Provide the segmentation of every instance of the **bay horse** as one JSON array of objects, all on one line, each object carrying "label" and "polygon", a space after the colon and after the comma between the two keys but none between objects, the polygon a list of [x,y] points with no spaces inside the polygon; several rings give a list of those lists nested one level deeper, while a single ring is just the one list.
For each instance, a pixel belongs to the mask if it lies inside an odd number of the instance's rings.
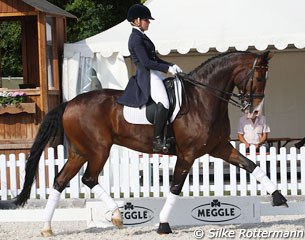
[{"label": "bay horse", "polygon": [[[267,79],[268,64],[273,55],[268,51],[258,54],[250,52],[233,51],[221,54],[208,60],[187,74],[179,76],[184,84],[184,97],[180,111],[185,113],[176,118],[171,125],[176,140],[175,147],[177,159],[171,184],[170,192],[160,213],[160,223],[157,232],[161,234],[172,233],[168,220],[170,213],[174,208],[177,198],[181,192],[184,182],[195,159],[205,154],[224,160],[251,173],[264,187],[272,197],[272,204],[276,206],[287,205],[285,197],[277,190],[276,186],[259,166],[244,156],[230,144],[230,125],[228,113],[228,101],[240,106],[242,110],[251,113],[262,103]],[[42,235],[47,236],[52,235],[51,220],[61,193],[70,181],[86,162],[87,167],[81,181],[97,196],[104,201],[106,205],[112,212],[112,223],[119,228],[123,226],[121,214],[116,203],[98,182],[98,178],[107,160],[112,145],[117,144],[143,153],[153,153],[152,145],[153,131],[153,125],[137,125],[126,122],[123,116],[123,106],[117,103],[118,98],[123,92],[119,90],[103,89],[80,94],[70,101],[63,103],[48,113],[41,125],[27,159],[25,181],[21,192],[13,202],[18,206],[23,206],[29,197],[31,189],[43,150],[59,129],[63,130],[68,142],[68,160],[56,177],[44,211]],[[239,94],[232,93],[236,86]]]}]

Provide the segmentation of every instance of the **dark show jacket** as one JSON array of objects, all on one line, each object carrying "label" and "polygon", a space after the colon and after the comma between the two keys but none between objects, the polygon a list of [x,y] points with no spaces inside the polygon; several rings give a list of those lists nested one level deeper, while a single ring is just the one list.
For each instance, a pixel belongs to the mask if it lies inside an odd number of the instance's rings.
[{"label": "dark show jacket", "polygon": [[140,107],[148,102],[150,95],[150,70],[155,70],[167,73],[169,66],[172,66],[173,64],[160,59],[157,55],[155,51],[155,46],[151,40],[144,34],[140,30],[133,28],[129,40],[128,45],[130,53],[131,58],[133,62],[136,66],[136,75],[131,77],[122,95],[117,102],[124,105],[132,107]]}]

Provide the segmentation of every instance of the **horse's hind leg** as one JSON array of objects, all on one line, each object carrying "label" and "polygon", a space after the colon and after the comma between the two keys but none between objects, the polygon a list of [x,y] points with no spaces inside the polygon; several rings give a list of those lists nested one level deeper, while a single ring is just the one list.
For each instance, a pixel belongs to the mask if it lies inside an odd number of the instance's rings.
[{"label": "horse's hind leg", "polygon": [[49,196],[43,215],[44,226],[41,232],[42,236],[47,237],[51,236],[53,235],[51,227],[51,221],[60,197],[61,192],[62,192],[69,182],[75,175],[80,169],[85,162],[85,159],[79,155],[70,151],[68,160],[61,171],[59,173],[55,178],[54,182],[53,189],[51,189]]},{"label": "horse's hind leg", "polygon": [[109,148],[108,150],[104,149],[104,150],[100,149],[98,152],[97,156],[93,158],[91,158],[92,161],[88,162],[86,170],[82,178],[82,182],[91,189],[94,194],[105,203],[107,207],[112,213],[112,219],[111,217],[112,222],[116,227],[121,228],[123,227],[123,222],[122,217],[117,204],[113,199],[103,188],[98,182],[98,178],[100,173],[101,172],[108,157],[109,153]]},{"label": "horse's hind leg", "polygon": [[287,202],[286,198],[278,191],[276,186],[269,178],[263,170],[256,164],[249,159],[244,156],[237,150],[228,142],[223,143],[225,144],[219,144],[217,148],[213,150],[211,154],[212,156],[224,159],[226,161],[234,165],[244,169],[249,173],[251,173],[255,178],[255,179],[261,183],[268,193],[272,195],[272,201],[273,206],[288,206],[286,202]]}]

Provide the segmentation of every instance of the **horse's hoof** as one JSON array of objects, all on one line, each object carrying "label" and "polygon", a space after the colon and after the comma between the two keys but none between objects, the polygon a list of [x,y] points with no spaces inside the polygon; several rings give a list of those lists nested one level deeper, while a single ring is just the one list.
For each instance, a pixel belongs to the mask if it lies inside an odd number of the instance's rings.
[{"label": "horse's hoof", "polygon": [[121,214],[119,210],[120,209],[116,209],[113,213],[112,216],[111,221],[113,225],[120,229],[123,228],[123,222]]},{"label": "horse's hoof", "polygon": [[281,206],[288,207],[287,200],[277,189],[272,195],[272,201],[273,199],[272,204],[274,206]]},{"label": "horse's hoof", "polygon": [[157,231],[158,234],[168,234],[172,233],[172,231],[168,223],[161,223],[160,222],[159,227]]},{"label": "horse's hoof", "polygon": [[51,229],[47,229],[49,230],[43,230],[41,231],[41,235],[44,237],[49,237],[54,236],[54,235]]}]

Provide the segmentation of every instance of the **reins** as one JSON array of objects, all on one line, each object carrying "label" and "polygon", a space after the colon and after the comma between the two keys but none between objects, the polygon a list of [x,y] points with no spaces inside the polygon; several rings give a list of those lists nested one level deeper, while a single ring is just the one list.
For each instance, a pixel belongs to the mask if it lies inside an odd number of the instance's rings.
[{"label": "reins", "polygon": [[[184,90],[184,82],[187,82],[195,86],[209,89],[214,91],[214,93],[212,92],[213,95],[221,100],[229,103],[234,106],[242,109],[244,108],[243,104],[238,102],[237,100],[233,99],[233,97],[238,99],[241,100],[241,94],[231,93],[211,86],[200,82],[189,76],[188,74],[184,73],[177,73],[178,80],[179,78],[180,82],[181,80],[183,92]],[[229,96],[229,99],[226,99],[226,98],[216,94],[216,92]],[[187,94],[185,95],[186,101],[186,102],[187,107],[189,102]]]},{"label": "reins", "polygon": [[[203,88],[206,88],[213,91],[212,94],[219,99],[239,108],[240,108],[243,112],[246,108],[251,107],[252,100],[255,98],[264,98],[264,94],[256,94],[252,92],[253,83],[253,79],[255,68],[266,68],[261,66],[256,66],[258,58],[259,57],[257,57],[254,62],[252,68],[248,72],[244,78],[242,82],[243,82],[243,90],[238,94],[232,92],[228,92],[209,85],[207,84],[202,83],[189,76],[188,74],[184,73],[177,73],[177,78],[181,81],[182,87],[183,92],[185,88],[184,86],[184,82],[187,82],[195,86]],[[250,93],[246,94],[246,87],[249,81],[250,79]],[[189,103],[188,96],[185,95],[187,110],[186,112],[188,112],[188,105]],[[221,93],[222,95],[226,95],[230,98],[226,98],[216,93]],[[248,99],[249,101],[246,100]]]}]

